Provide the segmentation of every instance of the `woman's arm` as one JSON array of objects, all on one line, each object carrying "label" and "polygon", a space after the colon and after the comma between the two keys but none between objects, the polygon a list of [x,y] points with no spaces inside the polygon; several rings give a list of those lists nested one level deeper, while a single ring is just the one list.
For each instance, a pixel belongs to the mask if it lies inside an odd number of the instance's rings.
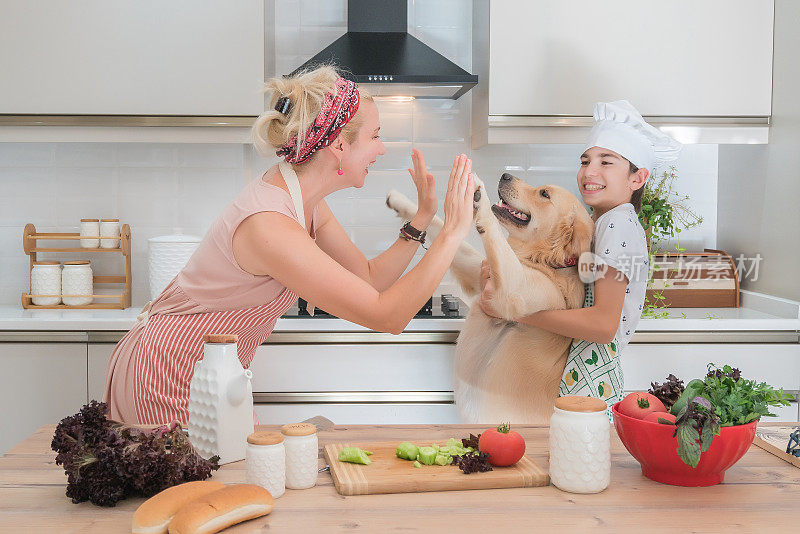
[{"label": "woman's arm", "polygon": [[[405,271],[419,246],[417,242],[399,238],[385,251],[371,260],[367,260],[363,253],[353,244],[325,202],[319,204],[319,216],[320,222],[317,228],[316,241],[319,247],[344,267],[366,281],[380,292],[392,285]],[[437,202],[435,190],[435,178],[427,171],[424,156],[415,148],[412,153],[413,169],[408,169],[417,190],[418,210],[414,218],[410,221],[412,226],[421,231],[425,231],[437,211]]]},{"label": "woman's arm", "polygon": [[342,266],[322,250],[295,220],[278,212],[261,212],[250,216],[241,223],[234,233],[234,254],[241,269],[254,274],[268,274],[295,293],[323,309],[339,317],[373,329],[399,334],[432,294],[448,269],[458,247],[472,226],[474,180],[470,172],[472,163],[463,155],[453,164],[445,202],[445,225],[425,255],[416,266],[385,291],[380,292]]},{"label": "woman's arm", "polygon": [[[608,343],[612,341],[619,325],[627,284],[627,278],[612,267],[606,265],[603,275],[594,282],[595,303],[591,307],[575,309],[541,311],[518,319],[519,322],[540,328],[566,337],[601,343]],[[487,267],[482,270],[482,277],[486,282],[481,296],[480,305],[484,312],[492,316],[498,316],[491,306],[492,293],[493,289]]]},{"label": "woman's arm", "polygon": [[[379,291],[383,291],[392,285],[404,272],[419,247],[419,243],[399,238],[385,251],[371,260],[367,260],[363,254],[350,239],[325,202],[318,204],[320,223],[317,229],[316,242],[319,247],[342,266],[362,279]],[[424,230],[433,218],[419,213],[410,223],[417,229]]]}]

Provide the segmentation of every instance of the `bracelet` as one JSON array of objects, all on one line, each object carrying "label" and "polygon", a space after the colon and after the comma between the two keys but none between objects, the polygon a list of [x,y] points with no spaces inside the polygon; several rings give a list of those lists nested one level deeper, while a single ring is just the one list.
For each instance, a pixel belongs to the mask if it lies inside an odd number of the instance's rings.
[{"label": "bracelet", "polygon": [[426,251],[428,247],[425,246],[426,231],[420,231],[412,226],[410,222],[406,222],[400,230],[399,237],[400,237],[408,241],[415,241],[421,244]]}]

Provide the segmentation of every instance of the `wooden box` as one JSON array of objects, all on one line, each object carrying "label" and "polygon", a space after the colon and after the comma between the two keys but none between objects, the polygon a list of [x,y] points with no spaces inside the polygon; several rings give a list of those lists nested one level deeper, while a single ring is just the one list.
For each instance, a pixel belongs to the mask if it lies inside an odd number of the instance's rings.
[{"label": "wooden box", "polygon": [[[659,305],[663,304],[670,307],[739,307],[739,283],[738,270],[731,256],[722,251],[705,248],[704,252],[694,253],[671,253],[657,254],[652,257],[653,278],[648,285],[646,294],[649,302]],[[656,294],[662,295],[664,299],[658,299]]]}]

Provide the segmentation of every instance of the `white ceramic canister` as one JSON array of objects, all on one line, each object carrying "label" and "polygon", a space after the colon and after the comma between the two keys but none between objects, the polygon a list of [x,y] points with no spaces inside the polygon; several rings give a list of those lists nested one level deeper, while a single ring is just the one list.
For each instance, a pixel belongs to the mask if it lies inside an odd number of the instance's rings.
[{"label": "white ceramic canister", "polygon": [[557,399],[550,422],[550,476],[552,484],[564,491],[575,493],[599,493],[610,485],[610,424],[606,413],[607,405],[600,399],[576,396],[565,396]]},{"label": "white ceramic canister", "polygon": [[237,336],[224,334],[203,335],[204,349],[202,360],[196,362],[190,383],[188,412],[188,432],[190,440],[200,455],[207,459],[214,455],[220,456],[220,465],[245,459],[246,453],[247,437],[254,432],[252,382],[253,371],[243,368],[237,353]]},{"label": "white ceramic canister", "polygon": [[99,248],[101,240],[97,238],[100,234],[100,224],[99,219],[81,219],[80,230],[80,236],[82,237],[86,236],[90,237],[94,237],[94,239],[80,239],[80,244],[82,248]]},{"label": "white ceramic canister", "polygon": [[258,485],[268,490],[273,498],[278,498],[285,493],[285,451],[283,434],[276,432],[254,432],[248,436],[246,454],[246,483]]},{"label": "white ceramic canister", "polygon": [[73,261],[64,262],[64,266],[61,274],[62,300],[64,304],[75,306],[91,304],[93,300],[93,273],[88,260]]},{"label": "white ceramic canister", "polygon": [[281,431],[284,437],[284,444],[286,456],[286,488],[295,489],[304,489],[312,487],[316,484],[318,473],[318,441],[315,425],[308,423],[293,423],[282,426]]},{"label": "white ceramic canister", "polygon": [[[99,225],[100,227],[100,237],[120,237],[120,226],[119,219],[100,219]],[[120,248],[120,239],[100,239],[100,248]]]},{"label": "white ceramic canister", "polygon": [[199,244],[202,238],[194,236],[177,233],[173,235],[168,235],[155,237],[148,239],[149,249],[149,256],[148,260],[150,295],[153,300],[158,296],[187,263]]},{"label": "white ceramic canister", "polygon": [[61,301],[61,267],[60,262],[54,261],[34,261],[30,276],[31,276],[31,295],[54,295],[52,296],[35,296],[31,298],[33,304],[43,306],[58,305]]}]

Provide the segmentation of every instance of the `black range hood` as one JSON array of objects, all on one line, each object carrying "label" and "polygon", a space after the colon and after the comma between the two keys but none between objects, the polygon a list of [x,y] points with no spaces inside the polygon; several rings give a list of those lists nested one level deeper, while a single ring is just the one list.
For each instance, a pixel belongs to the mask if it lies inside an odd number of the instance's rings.
[{"label": "black range hood", "polygon": [[295,72],[322,64],[334,64],[343,70],[345,77],[365,86],[373,96],[456,99],[463,95],[478,83],[478,76],[466,71],[417,39],[407,33],[407,0],[348,0],[348,32],[302,65]]}]

